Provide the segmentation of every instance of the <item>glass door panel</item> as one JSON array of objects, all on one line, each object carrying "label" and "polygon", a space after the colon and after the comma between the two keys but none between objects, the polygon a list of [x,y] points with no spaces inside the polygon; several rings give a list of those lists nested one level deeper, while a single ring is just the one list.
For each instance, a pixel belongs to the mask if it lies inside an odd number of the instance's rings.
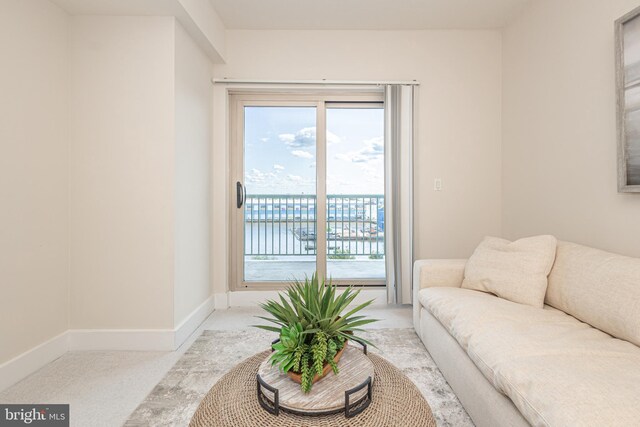
[{"label": "glass door panel", "polygon": [[381,105],[375,106],[352,106],[328,107],[326,111],[327,135],[327,169],[326,174],[327,196],[326,205],[327,239],[326,251],[327,261],[327,276],[336,279],[385,279],[384,240],[384,110]]},{"label": "glass door panel", "polygon": [[312,275],[316,270],[316,157],[317,153],[316,134],[316,107],[244,106],[243,175],[244,191],[243,238],[243,282],[281,282]]}]

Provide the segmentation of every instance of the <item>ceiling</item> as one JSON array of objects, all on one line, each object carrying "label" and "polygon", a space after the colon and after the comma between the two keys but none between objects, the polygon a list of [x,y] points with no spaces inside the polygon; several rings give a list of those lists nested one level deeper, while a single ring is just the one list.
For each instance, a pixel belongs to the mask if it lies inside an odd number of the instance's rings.
[{"label": "ceiling", "polygon": [[266,30],[287,29],[311,29],[322,30],[326,29],[363,30],[371,29],[386,30],[453,29],[491,29],[504,27],[530,0],[209,0],[220,16],[227,29],[262,29]]}]

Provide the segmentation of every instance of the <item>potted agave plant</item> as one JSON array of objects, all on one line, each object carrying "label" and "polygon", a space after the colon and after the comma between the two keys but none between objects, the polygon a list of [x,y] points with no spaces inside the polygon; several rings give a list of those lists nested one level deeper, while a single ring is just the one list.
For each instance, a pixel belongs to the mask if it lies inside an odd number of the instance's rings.
[{"label": "potted agave plant", "polygon": [[349,286],[340,294],[330,280],[326,282],[318,278],[316,273],[310,279],[306,278],[304,282],[294,281],[285,293],[281,294],[279,301],[270,300],[260,306],[273,317],[259,317],[276,325],[259,325],[255,327],[278,333],[280,339],[272,345],[273,351],[270,359],[272,366],[276,365],[294,381],[299,382],[304,393],[309,392],[314,384],[331,371],[337,375],[339,371],[338,363],[349,340],[354,340],[371,345],[368,341],[356,335],[362,326],[376,321],[358,313],[374,301],[370,300],[354,307],[349,307],[360,292]]}]

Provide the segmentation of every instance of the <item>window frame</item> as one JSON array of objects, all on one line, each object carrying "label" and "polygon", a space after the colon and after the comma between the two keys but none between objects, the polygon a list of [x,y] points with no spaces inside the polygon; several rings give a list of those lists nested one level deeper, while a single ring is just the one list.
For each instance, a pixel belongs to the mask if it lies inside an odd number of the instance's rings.
[{"label": "window frame", "polygon": [[[228,198],[229,202],[229,260],[228,267],[229,289],[235,291],[282,290],[288,286],[285,281],[244,281],[244,236],[243,232],[244,222],[244,209],[236,209],[236,182],[244,183],[244,107],[260,106],[279,107],[316,107],[316,200],[326,200],[326,172],[327,168],[326,149],[326,108],[377,108],[384,107],[384,94],[381,88],[374,90],[370,89],[310,90],[301,91],[295,90],[255,90],[229,89],[228,94],[228,121],[229,125],[228,140],[229,157],[230,161]],[[325,233],[316,233],[316,268],[320,277],[326,277],[327,261]],[[334,279],[334,284],[341,286],[364,285],[368,287],[386,287],[386,279]],[[326,229],[326,203],[316,203],[316,230]]]}]

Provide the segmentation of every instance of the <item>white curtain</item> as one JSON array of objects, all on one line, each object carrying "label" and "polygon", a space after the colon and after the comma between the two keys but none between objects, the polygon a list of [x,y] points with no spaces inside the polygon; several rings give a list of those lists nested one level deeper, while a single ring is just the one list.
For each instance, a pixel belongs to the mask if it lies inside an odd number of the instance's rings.
[{"label": "white curtain", "polygon": [[385,250],[387,285],[387,298],[389,304],[410,304],[412,297],[413,235],[413,149],[414,127],[414,85],[386,85],[385,91]]}]

